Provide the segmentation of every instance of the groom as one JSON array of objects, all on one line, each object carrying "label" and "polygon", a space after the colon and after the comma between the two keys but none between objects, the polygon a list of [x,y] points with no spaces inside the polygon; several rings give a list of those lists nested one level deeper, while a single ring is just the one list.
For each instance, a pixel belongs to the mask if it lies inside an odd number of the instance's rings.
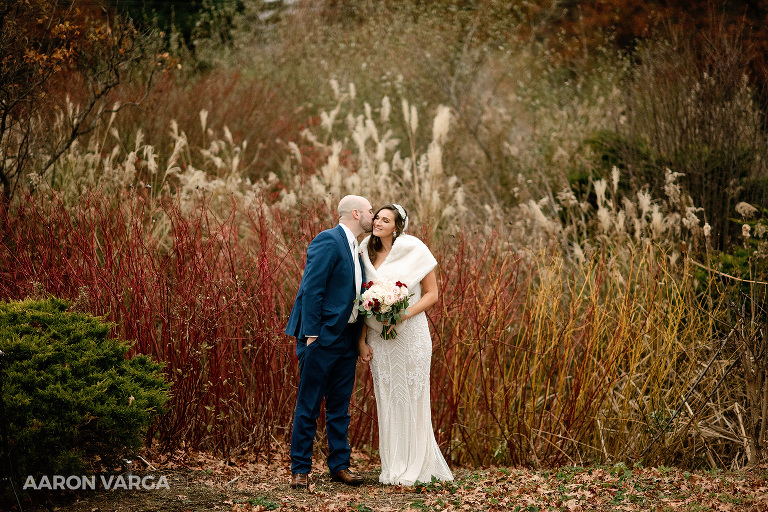
[{"label": "groom", "polygon": [[321,403],[325,397],[326,429],[330,453],[327,460],[332,480],[358,486],[364,480],[349,470],[351,452],[347,435],[350,421],[349,404],[354,385],[358,340],[363,324],[355,308],[355,299],[364,281],[363,270],[357,248],[357,237],[372,230],[373,209],[369,201],[361,196],[345,196],[338,204],[339,225],[318,234],[308,246],[306,263],[303,276],[285,333],[298,339],[296,351],[299,361],[299,382],[291,442],[291,488],[308,488],[313,445]]}]

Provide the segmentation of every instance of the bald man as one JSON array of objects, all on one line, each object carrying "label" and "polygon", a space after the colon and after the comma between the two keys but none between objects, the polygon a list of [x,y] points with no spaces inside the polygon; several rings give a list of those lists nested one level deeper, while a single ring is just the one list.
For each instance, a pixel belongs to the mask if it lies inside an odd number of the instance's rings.
[{"label": "bald man", "polygon": [[349,470],[351,449],[348,440],[349,404],[354,384],[358,340],[363,324],[355,308],[355,301],[365,277],[357,246],[357,237],[372,230],[373,209],[369,201],[361,196],[345,196],[338,204],[339,225],[318,234],[308,246],[304,273],[285,332],[297,339],[296,353],[299,360],[299,382],[291,442],[291,488],[308,488],[313,444],[322,400],[325,399],[326,427],[329,450],[327,461],[332,480],[358,486],[364,480]]}]

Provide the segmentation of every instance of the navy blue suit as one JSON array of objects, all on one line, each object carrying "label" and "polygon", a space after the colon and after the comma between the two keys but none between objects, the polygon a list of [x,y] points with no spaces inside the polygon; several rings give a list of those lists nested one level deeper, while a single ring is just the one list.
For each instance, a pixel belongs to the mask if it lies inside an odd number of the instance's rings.
[{"label": "navy blue suit", "polygon": [[[350,451],[347,434],[350,421],[349,404],[354,384],[358,340],[363,324],[362,314],[355,323],[348,323],[356,296],[360,291],[355,288],[353,259],[347,237],[342,225],[317,234],[308,247],[305,269],[295,302],[285,330],[286,334],[296,337],[300,376],[291,442],[292,473],[309,473],[311,469],[312,448],[322,401],[325,397],[326,429],[330,452],[327,461],[331,474],[349,467]],[[307,347],[307,336],[319,336]]]}]

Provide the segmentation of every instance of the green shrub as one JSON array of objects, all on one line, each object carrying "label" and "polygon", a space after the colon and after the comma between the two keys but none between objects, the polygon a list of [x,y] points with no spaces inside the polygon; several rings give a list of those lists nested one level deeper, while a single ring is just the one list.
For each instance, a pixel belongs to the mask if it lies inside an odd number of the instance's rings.
[{"label": "green shrub", "polygon": [[70,303],[54,298],[5,303],[0,301],[0,348],[5,354],[2,363],[2,396],[5,412],[4,422],[8,435],[8,446],[17,478],[33,475],[76,475],[111,467],[122,457],[142,446],[142,433],[155,415],[161,412],[168,398],[168,386],[161,374],[161,365],[142,355],[125,358],[131,344],[108,336],[112,325],[90,315],[67,311]]}]

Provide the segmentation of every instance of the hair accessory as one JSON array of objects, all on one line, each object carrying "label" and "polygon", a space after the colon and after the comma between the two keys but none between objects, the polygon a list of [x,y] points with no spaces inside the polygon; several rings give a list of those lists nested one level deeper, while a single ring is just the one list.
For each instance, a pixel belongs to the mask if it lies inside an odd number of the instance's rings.
[{"label": "hair accessory", "polygon": [[403,232],[405,232],[408,226],[408,218],[407,214],[405,210],[401,205],[394,203],[393,204],[393,205],[397,210],[401,218],[403,219],[404,223]]}]

